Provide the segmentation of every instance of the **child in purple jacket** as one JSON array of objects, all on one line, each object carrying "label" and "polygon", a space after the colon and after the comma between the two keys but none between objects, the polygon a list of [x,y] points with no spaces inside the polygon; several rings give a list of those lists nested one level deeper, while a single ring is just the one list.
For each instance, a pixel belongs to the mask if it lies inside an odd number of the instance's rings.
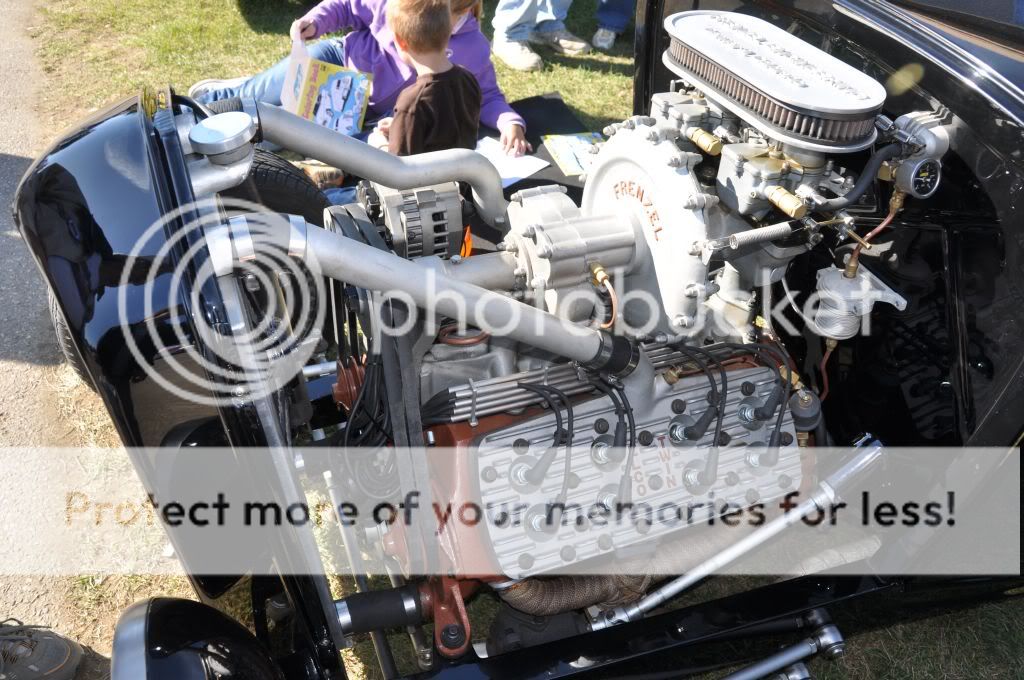
[{"label": "child in purple jacket", "polygon": [[[402,60],[385,17],[386,0],[324,0],[292,24],[292,38],[313,39],[348,27],[352,31],[343,37],[319,41],[308,48],[311,57],[371,74],[373,81],[367,116],[371,120],[390,114],[400,92],[417,79],[414,69]],[[451,0],[453,28],[449,44],[450,60],[471,72],[479,84],[482,95],[480,122],[499,131],[502,144],[509,154],[519,155],[532,150],[525,138],[525,122],[508,104],[498,85],[495,71],[490,59],[490,46],[479,26],[480,0]],[[265,71],[250,78],[230,81],[203,81],[191,87],[190,94],[203,103],[238,96],[244,96],[279,105],[281,90],[287,70],[287,58]]]}]

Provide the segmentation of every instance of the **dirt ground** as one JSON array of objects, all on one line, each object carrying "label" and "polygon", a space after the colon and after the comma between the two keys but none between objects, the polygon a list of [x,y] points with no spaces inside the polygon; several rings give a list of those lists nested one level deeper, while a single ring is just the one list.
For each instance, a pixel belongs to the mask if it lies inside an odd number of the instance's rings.
[{"label": "dirt ground", "polygon": [[[62,363],[50,323],[42,281],[12,221],[10,208],[18,180],[55,131],[46,128],[34,105],[42,76],[28,32],[35,16],[33,3],[27,0],[0,0],[0,64],[4,64],[0,85],[0,217],[0,289],[5,293],[0,308],[0,446],[117,446],[117,438],[99,399]],[[88,653],[77,677],[81,680],[98,680],[109,676],[109,656],[113,629],[121,611],[136,600],[158,592],[188,596],[189,591],[184,579],[132,577],[71,577],[0,575],[0,618],[13,617],[30,624],[45,625],[80,642]],[[4,551],[16,546],[0,546]]]}]

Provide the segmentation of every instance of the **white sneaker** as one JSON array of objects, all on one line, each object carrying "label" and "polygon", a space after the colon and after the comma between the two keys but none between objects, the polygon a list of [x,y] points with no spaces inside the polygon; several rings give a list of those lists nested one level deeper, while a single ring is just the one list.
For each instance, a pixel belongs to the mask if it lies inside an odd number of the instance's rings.
[{"label": "white sneaker", "polygon": [[250,76],[242,76],[237,78],[227,79],[208,79],[202,80],[192,85],[188,91],[188,96],[193,99],[200,97],[212,91],[221,89],[238,87],[248,80]]},{"label": "white sneaker", "polygon": [[525,41],[495,40],[492,46],[493,53],[510,68],[521,71],[535,71],[543,67],[543,62],[541,58]]},{"label": "white sneaker", "polygon": [[534,43],[546,45],[550,47],[556,52],[568,55],[577,55],[587,53],[591,51],[591,45],[584,40],[578,37],[566,30],[562,29],[553,31],[536,31],[530,35],[529,41]]},{"label": "white sneaker", "polygon": [[604,51],[610,50],[612,48],[617,37],[617,33],[607,28],[599,28],[595,33],[592,39],[592,43],[595,48]]}]

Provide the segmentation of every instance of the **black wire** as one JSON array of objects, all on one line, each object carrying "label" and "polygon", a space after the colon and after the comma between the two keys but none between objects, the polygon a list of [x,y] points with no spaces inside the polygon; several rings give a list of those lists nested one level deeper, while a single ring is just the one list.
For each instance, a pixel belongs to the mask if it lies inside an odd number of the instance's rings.
[{"label": "black wire", "polygon": [[794,390],[793,381],[793,372],[791,366],[789,354],[782,350],[777,350],[771,346],[758,344],[762,351],[778,359],[786,368],[787,373],[786,384],[786,390],[783,402],[780,407],[775,426],[770,442],[774,442],[778,444],[784,418],[785,412],[788,406]]},{"label": "black wire", "polygon": [[343,432],[341,445],[347,448],[350,444],[353,430],[356,426],[356,418],[368,391],[368,385],[372,382],[376,361],[376,355],[369,363],[364,374],[364,380],[354,401],[352,407],[349,411],[347,424]]},{"label": "black wire", "polygon": [[598,379],[591,382],[594,387],[608,397],[612,403],[616,414],[619,425],[625,427],[625,412],[616,394],[603,382]]},{"label": "black wire", "polygon": [[349,413],[347,425],[340,433],[341,446],[383,446],[393,439],[390,430],[390,412],[386,404],[380,355],[374,355],[368,362],[362,385]]},{"label": "black wire", "polygon": [[368,364],[364,376],[364,380],[354,401],[348,415],[348,420],[342,435],[342,446],[347,447],[351,445],[352,433],[357,427],[358,417],[363,404],[370,390],[370,386],[376,378],[376,356]]},{"label": "black wire", "polygon": [[555,444],[557,447],[557,437],[559,433],[563,431],[563,422],[560,409],[556,406],[551,394],[545,391],[545,389],[537,385],[529,383],[523,383],[521,382],[517,384],[519,388],[524,389],[540,396],[552,411],[556,420],[556,425]]},{"label": "black wire", "polygon": [[[781,405],[771,437],[770,442],[778,440],[781,430],[785,412],[793,392],[792,370],[788,355],[785,351],[761,344],[744,345],[732,343],[721,343],[704,349],[713,350],[719,347],[741,351],[759,357],[764,363],[764,356],[767,355],[771,358],[786,366],[787,376],[785,383],[787,385],[785,399]],[[781,371],[773,362],[768,361],[764,364],[775,373],[777,382],[783,382]]]},{"label": "black wire", "polygon": [[612,389],[616,391],[622,403],[627,419],[629,431],[629,444],[622,476],[620,480],[618,498],[620,504],[629,503],[631,499],[632,485],[630,476],[634,456],[636,441],[636,429],[634,413],[624,388],[620,385],[611,384]]},{"label": "black wire", "polygon": [[721,361],[710,352],[700,347],[689,347],[690,351],[695,351],[709,358],[718,370],[721,381],[721,385],[719,395],[719,407],[718,420],[716,425],[715,442],[716,447],[721,434],[728,395],[728,381],[727,372]]},{"label": "black wire", "polygon": [[699,347],[688,348],[709,358],[718,369],[721,381],[721,389],[719,397],[719,410],[712,445],[705,463],[704,478],[700,481],[705,485],[711,485],[717,480],[717,474],[720,442],[728,396],[728,381],[727,372],[724,366],[713,353]]},{"label": "black wire", "polygon": [[611,384],[612,389],[616,391],[622,403],[627,420],[629,431],[629,445],[630,449],[634,448],[636,443],[636,428],[633,410],[623,387],[619,385]]},{"label": "black wire", "polygon": [[[708,380],[712,394],[712,399],[710,403],[717,403],[720,407],[722,404],[722,398],[718,386],[706,364],[695,354],[695,348],[688,347],[684,345],[681,344],[672,346],[677,350],[687,356],[698,367]],[[719,410],[718,417],[718,422],[721,422],[721,410]]]},{"label": "black wire", "polygon": [[562,401],[565,407],[567,415],[566,422],[567,435],[566,446],[566,459],[564,465],[563,485],[559,497],[563,503],[567,499],[569,484],[572,472],[571,464],[572,444],[575,435],[574,424],[574,415],[571,403],[568,396],[564,391],[549,385],[535,385],[535,386],[554,394]]},{"label": "black wire", "polygon": [[[563,423],[560,411],[555,404],[551,394],[541,387],[533,384],[520,382],[517,386],[538,395],[546,402],[554,414],[556,421],[555,440],[554,445],[557,446],[557,438],[559,433],[563,431]],[[568,475],[563,479],[562,492],[563,494],[567,493],[568,483]],[[559,502],[565,503],[565,497],[564,495],[557,499],[555,505]],[[551,525],[558,525],[553,520]],[[567,450],[565,455],[569,456],[569,451]]]}]

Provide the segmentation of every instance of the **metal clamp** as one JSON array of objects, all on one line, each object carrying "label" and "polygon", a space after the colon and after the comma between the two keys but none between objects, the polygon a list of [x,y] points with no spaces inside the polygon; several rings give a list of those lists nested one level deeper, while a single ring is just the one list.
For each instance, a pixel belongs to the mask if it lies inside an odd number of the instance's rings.
[{"label": "metal clamp", "polygon": [[204,229],[205,240],[215,276],[220,277],[230,274],[233,270],[233,254],[232,250],[230,228],[221,223]]},{"label": "metal clamp", "polygon": [[248,221],[244,215],[240,215],[229,218],[230,232],[234,251],[239,261],[244,262],[255,260],[256,256],[255,248],[250,231],[248,227]]},{"label": "metal clamp", "polygon": [[288,215],[290,226],[290,230],[288,246],[288,255],[293,258],[299,258],[305,256],[307,245],[307,223],[303,217],[296,215]]}]

